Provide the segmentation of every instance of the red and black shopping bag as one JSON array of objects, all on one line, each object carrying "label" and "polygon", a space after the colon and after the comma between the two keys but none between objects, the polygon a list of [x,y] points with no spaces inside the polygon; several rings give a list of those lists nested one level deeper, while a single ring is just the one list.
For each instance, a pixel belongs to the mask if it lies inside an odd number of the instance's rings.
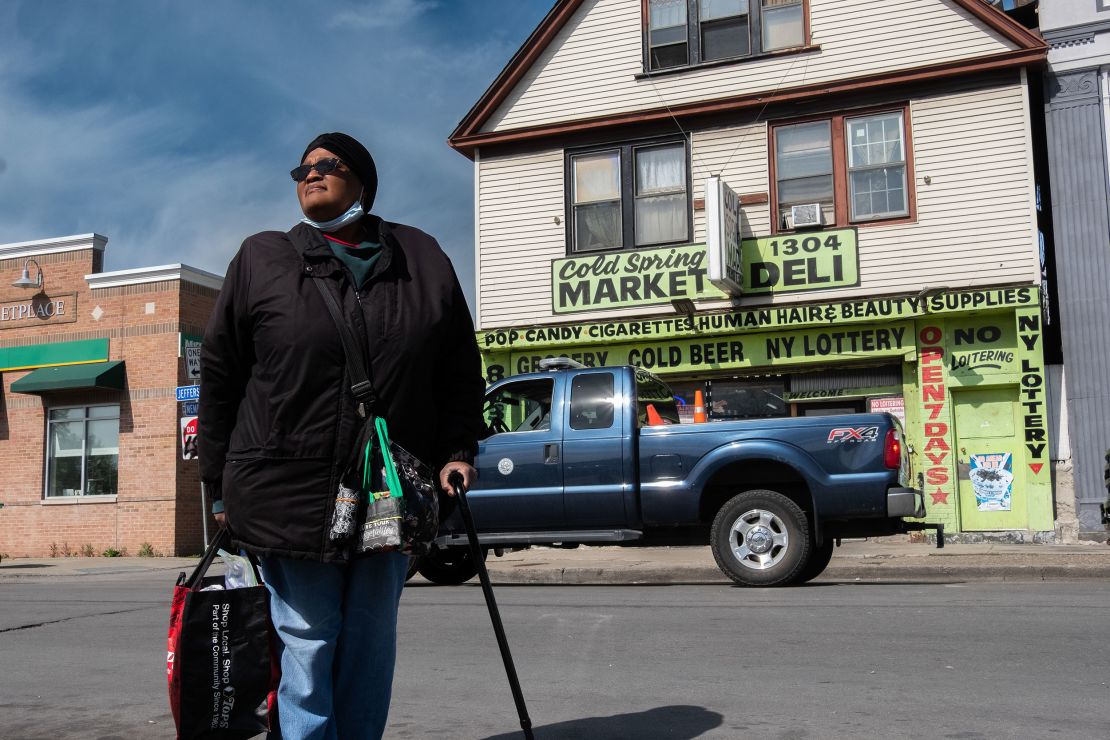
[{"label": "red and black shopping bag", "polygon": [[213,583],[222,584],[222,579],[205,579],[205,575],[220,548],[228,546],[229,540],[226,530],[221,529],[191,576],[180,575],[174,590],[168,636],[167,669],[171,709],[180,739],[209,738],[249,738],[266,731],[277,722],[276,695],[280,673],[274,631],[270,620],[268,591],[263,585],[225,590],[200,590]]}]

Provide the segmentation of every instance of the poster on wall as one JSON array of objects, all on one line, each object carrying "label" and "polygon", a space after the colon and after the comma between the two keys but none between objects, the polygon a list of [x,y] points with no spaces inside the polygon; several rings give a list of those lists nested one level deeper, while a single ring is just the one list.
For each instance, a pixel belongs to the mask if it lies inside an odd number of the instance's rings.
[{"label": "poster on wall", "polygon": [[970,455],[970,478],[979,511],[1010,511],[1012,506],[1012,486],[1013,478],[1011,453],[994,453],[974,454]]},{"label": "poster on wall", "polygon": [[896,397],[890,397],[872,398],[868,399],[869,413],[888,413],[898,418],[904,429],[906,425],[905,408],[905,400],[901,395]]}]

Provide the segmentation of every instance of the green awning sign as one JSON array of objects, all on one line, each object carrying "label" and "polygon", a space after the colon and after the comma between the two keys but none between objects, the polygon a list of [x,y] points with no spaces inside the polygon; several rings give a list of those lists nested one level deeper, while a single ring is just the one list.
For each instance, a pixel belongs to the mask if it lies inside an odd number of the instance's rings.
[{"label": "green awning sign", "polygon": [[771,294],[819,290],[858,286],[859,280],[857,229],[845,229],[785,234],[746,240],[742,243],[742,257],[745,294]]}]

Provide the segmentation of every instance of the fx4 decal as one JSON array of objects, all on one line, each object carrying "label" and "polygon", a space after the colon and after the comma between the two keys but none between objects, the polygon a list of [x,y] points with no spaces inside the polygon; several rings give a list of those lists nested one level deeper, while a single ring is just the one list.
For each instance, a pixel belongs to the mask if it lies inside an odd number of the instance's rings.
[{"label": "fx4 decal", "polygon": [[849,428],[833,428],[829,433],[827,441],[830,444],[845,442],[877,441],[879,429],[876,425],[871,427]]}]

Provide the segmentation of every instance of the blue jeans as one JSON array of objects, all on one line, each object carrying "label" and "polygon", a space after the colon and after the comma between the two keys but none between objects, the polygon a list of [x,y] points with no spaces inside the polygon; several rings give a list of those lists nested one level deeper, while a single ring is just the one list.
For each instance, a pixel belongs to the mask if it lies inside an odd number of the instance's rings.
[{"label": "blue jeans", "polygon": [[341,564],[271,557],[261,559],[262,573],[271,596],[271,617],[282,644],[281,666],[282,674],[278,692],[279,732],[270,732],[269,739],[294,740],[380,739],[385,728],[391,696],[396,650],[396,629],[398,605],[409,561],[407,554],[383,553]]}]

